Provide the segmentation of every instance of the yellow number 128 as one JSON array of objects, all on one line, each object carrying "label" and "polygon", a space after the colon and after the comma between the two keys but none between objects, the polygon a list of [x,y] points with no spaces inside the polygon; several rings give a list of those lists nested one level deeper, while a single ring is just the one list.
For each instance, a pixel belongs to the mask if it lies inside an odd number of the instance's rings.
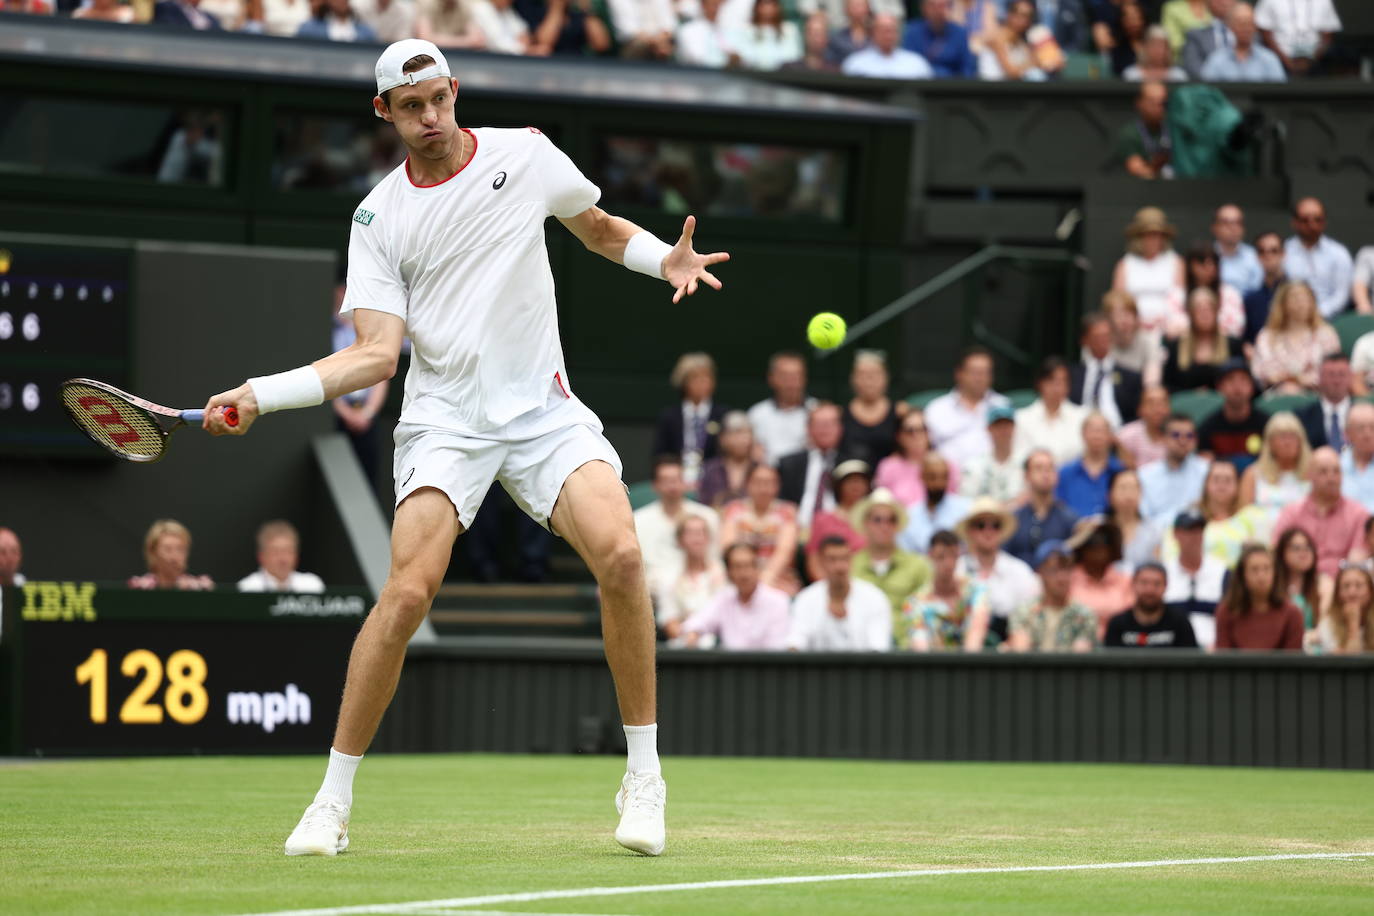
[{"label": "yellow number 128", "polygon": [[[168,683],[161,706],[149,702],[163,682],[164,662],[154,653],[145,649],[137,649],[126,654],[121,661],[120,670],[125,677],[133,678],[142,673],[142,679],[120,708],[119,721],[126,724],[156,724],[163,721],[163,711],[179,724],[192,724],[202,720],[208,708],[208,694],[204,686],[208,671],[207,663],[200,654],[191,650],[179,650],[168,657],[165,667]],[[102,649],[95,649],[87,659],[75,669],[76,683],[90,686],[89,716],[92,723],[101,724],[108,720],[108,653]]]}]

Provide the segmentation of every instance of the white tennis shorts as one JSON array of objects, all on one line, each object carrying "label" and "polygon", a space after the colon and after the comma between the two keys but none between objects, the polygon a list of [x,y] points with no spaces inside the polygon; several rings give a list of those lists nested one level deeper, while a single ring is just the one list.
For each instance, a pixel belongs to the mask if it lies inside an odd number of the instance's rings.
[{"label": "white tennis shorts", "polygon": [[397,506],[417,489],[430,486],[447,494],[465,530],[470,527],[493,481],[499,481],[521,509],[550,531],[549,519],[566,479],[581,466],[596,459],[607,462],[620,477],[624,469],[616,451],[603,434],[603,427],[594,413],[575,397],[560,397],[543,408],[524,414],[497,430],[477,437],[425,426],[399,423],[394,436],[396,446],[393,470]]}]

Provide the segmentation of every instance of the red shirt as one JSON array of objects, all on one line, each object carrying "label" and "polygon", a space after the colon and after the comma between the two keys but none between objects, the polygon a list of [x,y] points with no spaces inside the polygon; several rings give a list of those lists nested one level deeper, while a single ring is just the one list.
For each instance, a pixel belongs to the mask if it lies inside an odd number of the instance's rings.
[{"label": "red shirt", "polygon": [[1262,612],[1253,610],[1243,616],[1230,611],[1224,602],[1216,605],[1216,649],[1277,650],[1302,650],[1304,623],[1302,612],[1289,602],[1281,608]]},{"label": "red shirt", "polygon": [[1368,513],[1360,503],[1342,496],[1329,513],[1322,513],[1310,495],[1302,501],[1290,504],[1282,510],[1274,527],[1274,543],[1288,528],[1297,527],[1305,531],[1316,545],[1318,570],[1323,575],[1336,576],[1341,561],[1347,558],[1353,549],[1364,542],[1364,526]]}]

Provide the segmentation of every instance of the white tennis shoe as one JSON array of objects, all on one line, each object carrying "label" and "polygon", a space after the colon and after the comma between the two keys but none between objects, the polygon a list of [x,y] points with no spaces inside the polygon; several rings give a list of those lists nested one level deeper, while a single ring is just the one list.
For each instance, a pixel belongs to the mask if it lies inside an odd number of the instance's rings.
[{"label": "white tennis shoe", "polygon": [[658,856],[663,852],[666,842],[665,818],[666,796],[666,784],[658,774],[648,773],[632,774],[627,772],[615,799],[616,809],[622,816],[615,834],[616,841],[626,848],[647,856]]},{"label": "white tennis shoe", "polygon": [[309,806],[285,844],[285,854],[289,856],[312,855],[333,856],[346,850],[348,846],[349,807],[333,796],[324,796]]}]

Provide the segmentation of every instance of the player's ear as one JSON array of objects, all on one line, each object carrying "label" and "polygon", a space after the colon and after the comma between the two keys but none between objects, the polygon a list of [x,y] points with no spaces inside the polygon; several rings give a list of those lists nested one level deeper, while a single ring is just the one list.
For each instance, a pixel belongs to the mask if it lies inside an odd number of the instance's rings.
[{"label": "player's ear", "polygon": [[459,81],[455,78],[450,77],[451,83],[451,88],[452,92],[455,97],[458,93],[459,85]]},{"label": "player's ear", "polygon": [[393,120],[389,113],[389,109],[385,101],[378,95],[373,98],[374,111],[378,116],[389,122]]}]

